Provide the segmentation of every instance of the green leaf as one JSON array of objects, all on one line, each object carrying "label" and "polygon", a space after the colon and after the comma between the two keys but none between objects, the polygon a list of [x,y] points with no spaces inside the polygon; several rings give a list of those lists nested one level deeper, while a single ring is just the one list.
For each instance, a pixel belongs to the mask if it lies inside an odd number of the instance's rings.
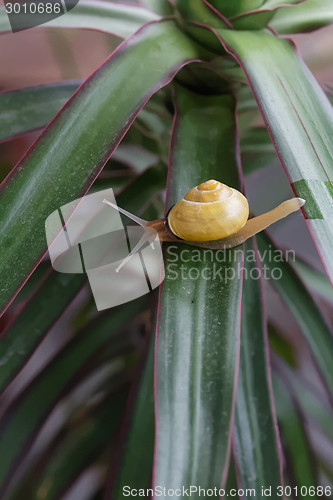
[{"label": "green leaf", "polygon": [[281,258],[281,253],[262,232],[257,238],[258,246],[262,263],[269,272],[270,282],[273,287],[277,290],[294,316],[301,330],[311,349],[313,356],[326,383],[331,394],[333,393],[333,375],[332,371],[333,361],[333,337],[314,301],[302,282],[289,263]]},{"label": "green leaf", "polygon": [[304,2],[309,1],[307,0],[288,0],[288,2],[287,2],[283,0],[265,0],[262,9],[266,9],[269,8],[274,9],[282,7],[287,7],[303,3]]},{"label": "green leaf", "polygon": [[[110,485],[111,492],[107,498],[121,498],[124,486],[129,486],[136,489],[149,488],[151,484],[153,463],[154,445],[155,418],[154,411],[154,360],[155,340],[154,336],[151,337],[148,355],[142,372],[140,378],[133,403],[128,409],[128,416],[129,422],[122,449],[122,453],[120,461],[118,456],[119,465],[117,477],[113,477],[115,484]],[[113,467],[112,466],[111,471],[112,476],[115,476]]]},{"label": "green leaf", "polygon": [[284,336],[280,332],[276,325],[269,322],[267,327],[268,331],[270,347],[272,351],[276,353],[280,360],[282,359],[291,366],[296,367],[297,365],[296,353],[294,351],[293,347]]},{"label": "green leaf", "polygon": [[113,154],[113,160],[114,160],[133,169],[134,171],[139,173],[156,164],[158,160],[157,156],[149,151],[138,145],[132,144],[123,144],[118,147]]},{"label": "green leaf", "polygon": [[[286,484],[290,484],[291,481],[300,488],[303,486],[308,487],[317,485],[316,478],[314,474],[312,463],[312,457],[307,437],[301,416],[296,406],[285,385],[280,378],[274,376],[273,381],[274,391],[277,413],[279,424],[284,441],[284,446],[287,454],[287,458],[292,470],[292,477],[287,477]],[[312,498],[319,498],[315,495],[311,495],[307,494],[302,497],[308,500]]]},{"label": "green leaf", "polygon": [[[155,374],[157,407],[154,484],[172,488],[199,484],[202,488],[213,488],[225,483],[228,468],[239,342],[241,286],[242,249],[214,252],[179,244],[165,246],[165,267],[166,275],[161,294],[158,320]],[[177,111],[170,159],[167,208],[171,206],[185,194],[189,188],[211,178],[223,179],[228,185],[237,187],[239,183],[236,158],[237,144],[235,128],[235,104],[233,98],[227,95],[216,97],[200,96],[183,89],[177,89]]]},{"label": "green leaf", "polygon": [[268,134],[266,128],[250,128],[242,135],[241,140],[241,148],[242,152],[247,153],[254,153],[256,152],[260,154],[267,153],[275,153],[275,151]]},{"label": "green leaf", "polygon": [[293,0],[286,2],[279,0],[268,0],[262,4],[262,2],[259,3],[256,8],[250,9],[246,9],[247,11],[237,14],[230,18],[234,28],[240,30],[257,30],[261,29],[272,23],[270,23],[276,12],[283,6],[287,9],[294,4],[300,3],[306,0]]},{"label": "green leaf", "polygon": [[215,13],[217,12],[210,8],[209,4],[203,1],[198,2],[194,2],[179,0],[175,0],[171,3],[176,7],[176,12],[178,11],[187,22],[197,22],[214,27],[219,27],[221,28],[231,26],[227,19],[220,16]]},{"label": "green leaf", "polygon": [[324,93],[304,63],[297,56],[294,48],[289,41],[278,38],[267,32],[241,32],[222,30],[217,30],[229,50],[240,62],[249,80],[280,159],[287,172],[292,187],[296,195],[305,199],[304,213],[308,225],[321,256],[328,275],[333,282],[332,242],[333,238],[333,189],[332,185],[333,173],[333,110]]},{"label": "green leaf", "polygon": [[17,398],[0,420],[0,492],[5,492],[12,475],[46,419],[57,402],[72,389],[74,383],[77,383],[92,359],[112,339],[111,349],[114,355],[122,352],[134,341],[122,334],[118,334],[120,329],[141,310],[145,303],[145,299],[140,299],[114,309],[98,316],[97,320],[89,324],[70,341],[28,386]]},{"label": "green leaf", "polygon": [[[184,30],[188,33],[189,37],[194,39],[202,46],[213,52],[225,55],[224,51],[216,38],[216,36],[205,28],[205,26],[209,26],[213,28],[222,28],[233,27],[226,17],[218,15],[216,10],[212,9],[208,2],[202,0],[198,1],[180,0],[173,0],[172,4],[175,8],[175,15],[179,18],[181,15],[181,24]],[[223,83],[221,80],[219,84]]]},{"label": "green leaf", "polygon": [[[224,16],[229,19],[226,21],[231,23],[230,26],[238,30],[257,30],[266,27],[273,17],[276,10],[283,6],[304,1],[305,0],[291,0],[288,4],[280,0],[270,0],[266,1],[260,0],[235,0],[231,2],[228,0],[211,0],[209,4],[214,7]],[[210,25],[212,27],[217,27],[216,23],[205,22],[206,25]]]},{"label": "green leaf", "polygon": [[292,265],[300,276],[309,290],[318,294],[325,300],[333,304],[333,289],[326,275],[319,271],[314,268],[306,262],[300,258],[296,258]]},{"label": "green leaf", "polygon": [[142,214],[142,210],[147,208],[147,200],[151,200],[157,193],[165,188],[166,183],[167,167],[161,164],[155,167],[151,167],[129,184],[126,187],[117,197],[117,201],[121,207],[123,207],[129,211]]},{"label": "green leaf", "polygon": [[276,152],[270,153],[249,153],[251,152],[242,154],[242,168],[244,175],[248,175],[258,170],[263,169],[271,165],[276,159]]},{"label": "green leaf", "polygon": [[310,422],[315,422],[320,429],[333,444],[332,412],[332,410],[329,406],[316,386],[312,387],[309,383],[303,380],[297,372],[284,365],[281,367],[285,381],[294,398],[302,412]]},{"label": "green leaf", "polygon": [[282,8],[276,13],[270,24],[279,34],[299,33],[312,31],[332,24],[333,20],[333,5],[331,0],[307,0],[300,5]]},{"label": "green leaf", "polygon": [[[10,325],[7,331],[5,331],[0,340],[0,390],[3,390],[11,380],[19,371],[32,354],[34,350],[54,323],[58,320],[64,310],[82,287],[85,282],[85,277],[78,275],[73,275],[63,274],[52,271],[33,296],[27,305]],[[29,331],[27,335],[27,324]]]},{"label": "green leaf", "polygon": [[[13,379],[31,356],[37,346],[45,336],[50,328],[60,317],[64,310],[86,282],[86,275],[80,275],[64,274],[52,271],[30,299],[20,313],[2,334],[0,341],[0,390],[4,389],[9,382]],[[126,187],[117,197],[119,205],[132,212],[139,212],[156,193],[165,186],[166,178],[166,169],[162,166],[150,168]],[[30,282],[31,278],[18,295],[17,299],[21,298]],[[29,325],[29,336],[26,332],[26,325]]]},{"label": "green leaf", "polygon": [[[34,293],[37,291],[48,275],[50,270],[50,265],[46,260],[42,262],[35,270],[33,274],[28,281],[24,287],[23,287],[13,303],[13,308],[21,306],[33,297]],[[13,310],[13,317],[15,314]],[[6,332],[2,332],[3,334]]]},{"label": "green leaf", "polygon": [[273,412],[273,398],[271,384],[270,366],[268,362],[267,335],[263,321],[263,313],[261,301],[261,288],[259,280],[250,277],[258,274],[259,262],[253,258],[255,251],[252,242],[246,242],[244,251],[245,257],[242,303],[240,367],[236,403],[234,433],[235,455],[240,481],[240,487],[244,489],[254,489],[257,493],[254,498],[261,498],[260,492],[262,487],[267,488],[271,486],[274,492],[281,483],[282,467],[278,441],[276,416]]},{"label": "green leaf", "polygon": [[331,104],[333,104],[333,87],[327,84],[323,84],[323,89],[325,92]]},{"label": "green leaf", "polygon": [[97,407],[82,424],[71,430],[70,434],[64,442],[59,444],[56,450],[45,464],[44,470],[40,471],[37,483],[32,493],[36,495],[36,498],[43,498],[43,500],[59,500],[68,489],[88,466],[106,449],[110,449],[115,442],[120,429],[128,395],[128,387],[126,386],[117,390]]},{"label": "green leaf", "polygon": [[[94,0],[81,0],[73,9],[61,16],[54,19],[43,25],[43,28],[52,28],[56,27],[63,28],[74,28],[98,30],[113,34],[121,38],[127,38],[141,28],[145,23],[158,20],[159,16],[148,10],[134,5],[130,5]],[[4,7],[0,7],[0,33],[10,31],[11,29],[7,15]]]},{"label": "green leaf", "polygon": [[0,93],[0,141],[21,134],[43,127],[50,121],[67,101],[79,86],[81,82],[77,81],[64,81],[66,82],[55,83],[25,88],[4,93]]},{"label": "green leaf", "polygon": [[228,0],[210,0],[210,4],[220,11],[219,12],[223,14],[223,16],[230,17],[234,16],[241,13],[254,10],[260,7],[262,3],[262,0],[235,0],[231,2]]},{"label": "green leaf", "polygon": [[149,24],[118,48],[115,52],[80,88],[46,129],[1,187],[0,200],[0,279],[1,285],[0,308],[4,309],[42,256],[46,247],[44,224],[46,219],[53,211],[84,194],[94,180],[148,98],[171,80],[180,67],[199,56],[195,45],[181,33],[172,21]]},{"label": "green leaf", "polygon": [[78,390],[61,402],[61,406],[63,417],[58,418],[55,432],[51,432],[51,437],[28,456],[25,462],[24,473],[19,476],[5,496],[4,500],[20,500],[24,497],[48,500],[61,498],[73,485],[82,473],[86,471],[89,467],[99,465],[97,461],[101,458],[100,465],[107,460],[116,447],[117,434],[119,433],[127,399],[129,394],[129,382],[128,365],[134,354],[130,352],[122,356],[109,359],[106,363],[96,369]]},{"label": "green leaf", "polygon": [[[228,474],[225,490],[230,492],[231,489],[238,490],[237,474],[236,469],[234,457],[234,452],[231,456],[230,464]],[[239,500],[240,498],[237,494],[234,498]]]},{"label": "green leaf", "polygon": [[[241,118],[244,113],[247,113],[247,116],[252,118],[252,114],[258,114],[258,109],[256,101],[249,85],[241,85],[235,92],[237,99],[237,112]],[[253,120],[250,120],[247,126],[250,126]]]},{"label": "green leaf", "polygon": [[172,7],[168,0],[142,0],[142,5],[162,16],[171,15],[172,15],[173,11]]},{"label": "green leaf", "polygon": [[272,163],[277,157],[276,153],[266,129],[260,128],[252,128],[245,131],[240,137],[242,161],[242,170],[245,175],[249,174],[259,169],[264,168]]},{"label": "green leaf", "polygon": [[271,20],[274,14],[275,13],[269,10],[265,10],[261,11],[255,11],[248,14],[246,13],[236,17],[235,19],[231,19],[234,27],[238,30],[259,30],[266,27]]}]

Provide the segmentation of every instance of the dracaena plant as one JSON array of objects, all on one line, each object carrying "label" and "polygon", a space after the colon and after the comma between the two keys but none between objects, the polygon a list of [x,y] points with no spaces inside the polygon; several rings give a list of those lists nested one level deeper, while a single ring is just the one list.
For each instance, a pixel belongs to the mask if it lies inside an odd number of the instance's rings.
[{"label": "dracaena plant", "polygon": [[[304,63],[292,42],[283,35],[315,30],[333,21],[332,0],[210,0],[145,0],[143,5],[81,0],[70,12],[48,23],[45,28],[97,29],[118,37],[118,47],[86,81],[66,81],[5,92],[0,95],[0,138],[4,142],[35,129],[42,129],[40,136],[6,178],[3,167],[0,199],[0,304],[3,316],[0,349],[0,383],[4,410],[0,420],[0,498],[15,500],[25,498],[60,500],[70,490],[74,499],[119,499],[132,494],[157,497],[160,490],[146,492],[145,488],[164,488],[188,492],[191,485],[207,491],[191,490],[192,498],[208,497],[214,488],[234,489],[234,497],[263,498],[262,488],[273,497],[315,498],[330,497],[328,453],[332,439],[333,343],[326,310],[318,306],[319,298],[332,307],[333,177],[333,114],[329,98]],[[266,166],[276,154],[295,195],[307,201],[302,210],[328,277],[302,260],[270,259],[276,245],[264,232],[240,246],[225,250],[216,275],[214,256],[207,262],[205,250],[178,241],[164,244],[166,277],[158,296],[153,294],[98,314],[86,288],[84,276],[53,272],[46,257],[45,221],[51,212],[94,189],[115,188],[119,205],[151,220],[163,216],[163,193],[166,188],[166,212],[194,186],[213,178],[243,192],[246,173]],[[13,393],[11,383],[22,380],[36,361],[29,359],[45,337],[53,339],[63,327],[72,335],[48,353],[48,360],[20,391]],[[267,288],[259,268],[264,267],[279,274],[269,282],[283,302],[287,333],[263,313]],[[0,31],[10,31],[5,11],[1,8]],[[90,479],[86,488],[74,490],[81,477]],[[324,437],[324,450],[314,442],[318,433]],[[15,35],[3,34],[0,43]],[[50,431],[39,434],[45,423]],[[263,121],[253,120],[260,112]]]}]

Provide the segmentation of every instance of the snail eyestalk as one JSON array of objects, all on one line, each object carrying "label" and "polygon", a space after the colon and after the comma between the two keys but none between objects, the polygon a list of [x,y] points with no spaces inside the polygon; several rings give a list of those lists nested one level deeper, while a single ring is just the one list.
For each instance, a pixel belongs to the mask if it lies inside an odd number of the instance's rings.
[{"label": "snail eyestalk", "polygon": [[145,220],[119,207],[115,204],[105,199],[104,198],[103,203],[107,204],[116,210],[129,218],[135,222],[143,227],[145,227],[146,226],[148,221]]},{"label": "snail eyestalk", "polygon": [[122,213],[132,220],[137,223],[144,228],[144,233],[140,240],[130,253],[126,256],[115,270],[118,273],[123,266],[144,246],[148,240],[153,248],[153,242],[156,237],[156,233],[151,227],[147,227],[148,222],[141,218],[140,218],[133,214],[119,207],[115,204],[105,199],[104,198],[103,203],[107,204],[119,212]]},{"label": "snail eyestalk", "polygon": [[133,249],[119,265],[115,270],[118,273],[123,266],[145,245],[145,243],[149,241],[150,245],[154,248],[153,246],[153,242],[156,238],[156,233],[152,228],[146,227],[143,235],[139,241]]}]

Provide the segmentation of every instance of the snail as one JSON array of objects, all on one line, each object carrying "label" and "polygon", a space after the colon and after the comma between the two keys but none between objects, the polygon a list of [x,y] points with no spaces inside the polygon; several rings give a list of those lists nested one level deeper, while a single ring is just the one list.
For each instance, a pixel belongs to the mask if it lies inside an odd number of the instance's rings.
[{"label": "snail", "polygon": [[160,241],[175,242],[183,242],[193,246],[214,249],[228,249],[239,245],[277,221],[300,209],[306,202],[301,198],[292,198],[282,203],[273,209],[261,215],[249,219],[249,205],[245,196],[235,189],[215,180],[209,180],[189,190],[185,196],[170,209],[166,217],[152,221],[147,221],[136,216],[107,200],[102,201],[130,218],[144,228],[144,234],[138,243],[118,267],[117,272],[148,240],[151,244],[156,238],[156,231]]}]

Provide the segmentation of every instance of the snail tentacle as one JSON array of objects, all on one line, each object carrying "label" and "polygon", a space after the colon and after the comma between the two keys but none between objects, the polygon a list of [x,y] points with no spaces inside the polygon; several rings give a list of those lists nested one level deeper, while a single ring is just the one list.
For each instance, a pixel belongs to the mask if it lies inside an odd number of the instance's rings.
[{"label": "snail tentacle", "polygon": [[107,204],[132,220],[137,223],[144,228],[147,224],[149,222],[131,213],[115,204],[105,199],[104,198],[103,203]]},{"label": "snail tentacle", "polygon": [[153,242],[156,238],[156,232],[152,228],[146,227],[145,227],[143,236],[141,237],[139,241],[128,255],[126,256],[115,270],[118,273],[123,266],[145,245],[145,243],[149,241],[149,242],[153,247]]},{"label": "snail tentacle", "polygon": [[123,266],[148,242],[153,246],[153,242],[156,238],[156,231],[152,228],[147,226],[149,222],[133,214],[113,203],[105,199],[104,198],[103,203],[107,204],[119,212],[123,214],[144,228],[144,233],[137,244],[135,246],[130,253],[126,256],[115,270],[118,273]]}]

